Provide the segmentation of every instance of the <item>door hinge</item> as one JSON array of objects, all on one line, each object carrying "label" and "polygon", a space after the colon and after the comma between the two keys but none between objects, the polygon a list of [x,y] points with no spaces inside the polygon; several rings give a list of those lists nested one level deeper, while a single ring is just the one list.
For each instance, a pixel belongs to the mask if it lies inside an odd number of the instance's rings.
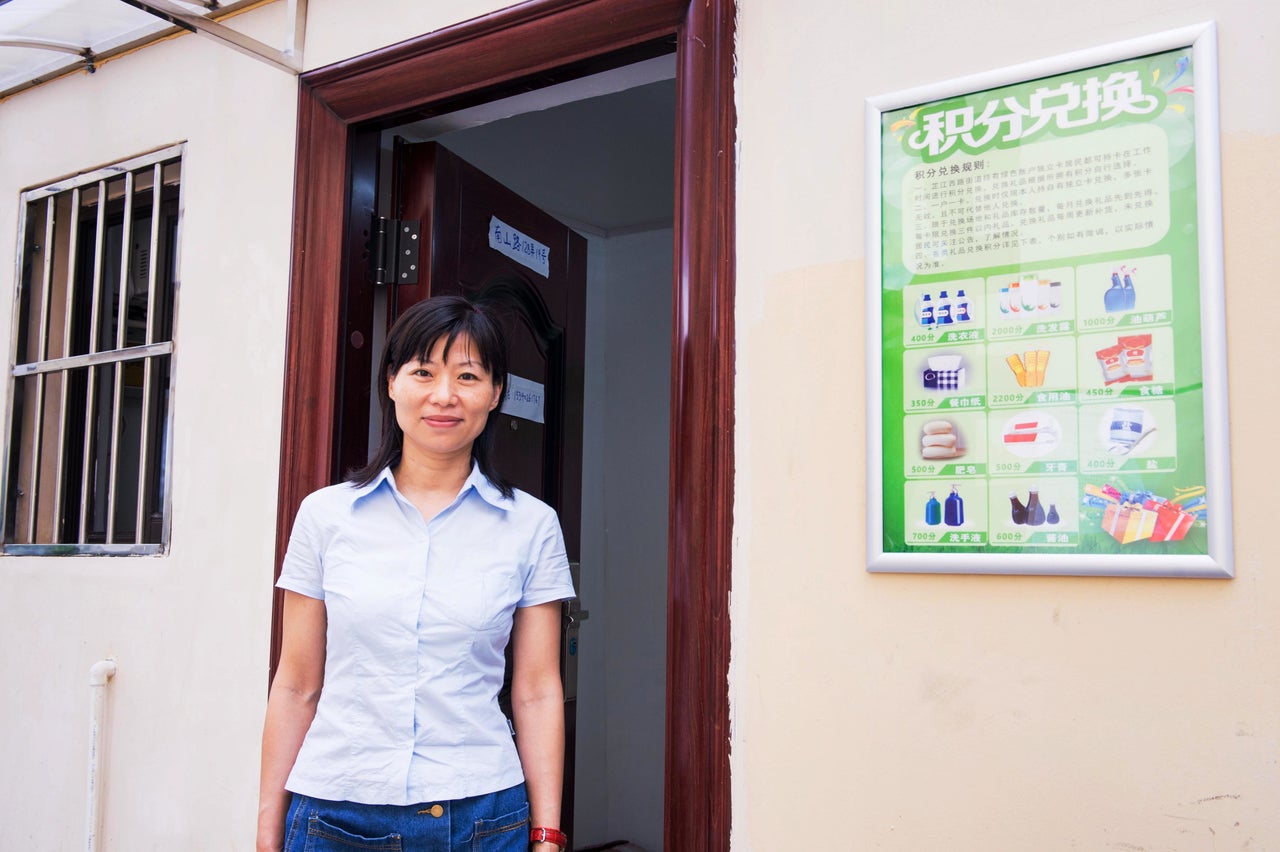
[{"label": "door hinge", "polygon": [[368,249],[370,279],[375,285],[398,284],[418,284],[420,246],[420,220],[406,220],[390,219],[374,215],[370,226]]}]

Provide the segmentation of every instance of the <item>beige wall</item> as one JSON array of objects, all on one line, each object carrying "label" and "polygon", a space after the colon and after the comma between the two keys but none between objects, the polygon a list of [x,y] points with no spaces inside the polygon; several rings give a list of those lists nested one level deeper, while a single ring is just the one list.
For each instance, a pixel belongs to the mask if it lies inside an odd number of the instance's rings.
[{"label": "beige wall", "polygon": [[[1262,451],[1275,400],[1252,377],[1275,357],[1268,320],[1280,306],[1271,278],[1280,261],[1274,236],[1280,123],[1277,7],[1266,2],[1026,2],[866,4],[824,0],[800,4],[741,0],[739,25],[738,350],[736,547],[733,578],[732,754],[734,849],[964,850],[1184,850],[1280,848],[1280,628],[1280,589],[1269,544],[1275,464]],[[1210,20],[1219,21],[1226,264],[1237,577],[1229,581],[871,575],[865,573],[865,435],[864,318],[864,101],[870,96]]]}]

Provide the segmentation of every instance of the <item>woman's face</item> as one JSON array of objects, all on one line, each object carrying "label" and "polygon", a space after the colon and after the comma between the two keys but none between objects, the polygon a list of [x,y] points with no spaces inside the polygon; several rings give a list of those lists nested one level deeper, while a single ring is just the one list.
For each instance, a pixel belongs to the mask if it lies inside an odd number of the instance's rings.
[{"label": "woman's face", "polygon": [[467,334],[458,334],[450,348],[447,360],[444,355],[445,339],[437,340],[425,361],[410,360],[388,379],[388,393],[394,404],[397,421],[404,434],[403,456],[446,461],[460,456],[469,458],[473,443],[483,430],[489,414],[500,402],[502,387],[481,364]]}]

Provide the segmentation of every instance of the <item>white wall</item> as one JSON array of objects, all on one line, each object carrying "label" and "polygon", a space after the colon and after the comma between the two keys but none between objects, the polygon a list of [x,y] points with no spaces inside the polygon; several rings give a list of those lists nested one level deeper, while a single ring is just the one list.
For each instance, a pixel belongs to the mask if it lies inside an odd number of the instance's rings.
[{"label": "white wall", "polygon": [[670,363],[672,231],[668,229],[605,239],[588,237],[588,321],[584,463],[582,606],[591,613],[581,630],[575,842],[582,846],[626,838],[651,852],[662,849],[665,681],[669,384]]},{"label": "white wall", "polygon": [[[257,745],[266,691],[296,114],[295,78],[202,38],[181,37],[103,65],[95,75],[75,74],[0,103],[5,147],[0,178],[0,268],[14,270],[20,190],[185,139],[180,282],[176,320],[172,548],[164,557],[0,558],[0,683],[0,749],[6,767],[0,774],[0,849],[72,849],[84,843],[90,664],[109,655],[119,659],[119,673],[109,688],[104,849],[248,849],[256,810]],[[11,324],[0,322],[0,351],[11,353]],[[0,316],[10,318],[13,287],[5,286]]]},{"label": "white wall", "polygon": [[[1270,281],[1280,259],[1276,242],[1280,11],[1272,3],[1099,0],[1054,4],[998,0],[967,5],[936,0],[875,4],[820,0],[801,4],[740,0],[737,102],[739,110],[737,472],[733,590],[732,754],[734,850],[796,849],[955,850],[1184,850],[1280,848],[1280,619],[1280,596],[1269,539],[1276,468],[1262,448],[1277,405],[1256,371],[1276,359],[1270,322],[1280,303]],[[1237,578],[1203,581],[869,575],[865,572],[865,422],[864,333],[864,101],[869,96],[1208,20],[1219,21],[1227,294]]]}]

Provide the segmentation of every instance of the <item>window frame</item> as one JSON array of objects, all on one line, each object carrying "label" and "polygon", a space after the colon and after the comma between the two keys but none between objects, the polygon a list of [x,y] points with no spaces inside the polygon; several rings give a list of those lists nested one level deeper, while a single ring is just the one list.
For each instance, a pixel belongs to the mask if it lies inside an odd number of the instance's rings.
[{"label": "window frame", "polygon": [[[138,556],[166,554],[171,546],[173,432],[177,344],[177,330],[185,185],[185,142],[180,142],[23,191],[19,198],[18,249],[4,415],[5,444],[0,472],[0,556]],[[112,378],[129,363],[144,365],[149,377],[143,383],[143,429],[138,446],[155,439],[158,449],[154,455],[139,455],[139,479],[150,466],[158,469],[156,506],[161,514],[158,540],[143,542],[59,542],[56,525],[50,534],[51,542],[8,542],[9,526],[22,516],[11,511],[10,487],[21,466],[15,455],[23,450],[13,442],[18,380],[59,373],[69,382],[74,370],[114,365]],[[25,290],[38,291],[48,304],[53,249],[46,245],[44,271],[32,267],[30,205],[73,192],[72,221],[68,221],[74,243],[64,261],[72,270],[80,264],[83,239],[95,240],[90,260],[101,265],[111,253],[103,233],[74,236],[81,228],[79,191],[96,185],[105,189],[108,181],[125,176],[124,213],[112,213],[113,201],[107,197],[97,198],[99,224],[105,228],[114,215],[127,222],[121,234],[121,266],[129,262],[129,250],[124,241],[139,218],[132,206],[136,196],[150,191],[150,210],[145,214],[148,228],[148,299],[159,315],[159,276],[173,275],[168,316],[154,316],[148,308],[148,335],[139,346],[117,338],[111,348],[95,351],[98,342],[91,340],[87,352],[48,357],[51,331],[47,307],[24,311]],[[112,406],[113,425],[109,472],[82,477],[81,499],[90,499],[100,476],[117,479],[118,426],[122,418],[120,382],[115,380],[116,391]],[[164,171],[175,160],[178,164],[176,203],[165,195]],[[20,343],[35,333],[39,359],[19,365]],[[55,504],[60,500],[68,453],[63,449],[54,478]],[[151,189],[136,190],[132,176],[149,168],[154,169]],[[38,481],[44,478],[45,450],[34,449],[35,468],[31,475]],[[162,373],[153,387],[149,374],[157,358],[167,358],[167,377]],[[45,444],[46,412],[38,412],[36,443]],[[165,340],[153,341],[150,335],[153,322],[157,331],[166,322],[170,330]],[[115,533],[115,518],[109,514],[105,521],[109,540]],[[102,309],[102,296],[94,296],[88,309],[91,313]],[[34,403],[43,409],[47,404],[42,383]],[[162,419],[154,416],[149,408],[153,403],[164,406]],[[69,410],[64,399],[55,416],[66,419]],[[36,237],[47,245],[52,225],[45,221],[46,234]],[[138,519],[135,512],[135,531],[147,525],[147,519]],[[81,458],[82,468],[92,464],[92,455]],[[62,321],[69,326],[74,318],[68,314]],[[86,414],[95,401],[86,398]],[[68,283],[79,273],[67,271]],[[76,281],[77,285],[95,286],[94,282]],[[166,250],[159,246],[168,239],[172,245]],[[157,269],[163,256],[165,269]],[[149,432],[154,423],[160,433]],[[122,303],[116,311],[128,310]],[[61,506],[53,517],[61,517]]]}]

